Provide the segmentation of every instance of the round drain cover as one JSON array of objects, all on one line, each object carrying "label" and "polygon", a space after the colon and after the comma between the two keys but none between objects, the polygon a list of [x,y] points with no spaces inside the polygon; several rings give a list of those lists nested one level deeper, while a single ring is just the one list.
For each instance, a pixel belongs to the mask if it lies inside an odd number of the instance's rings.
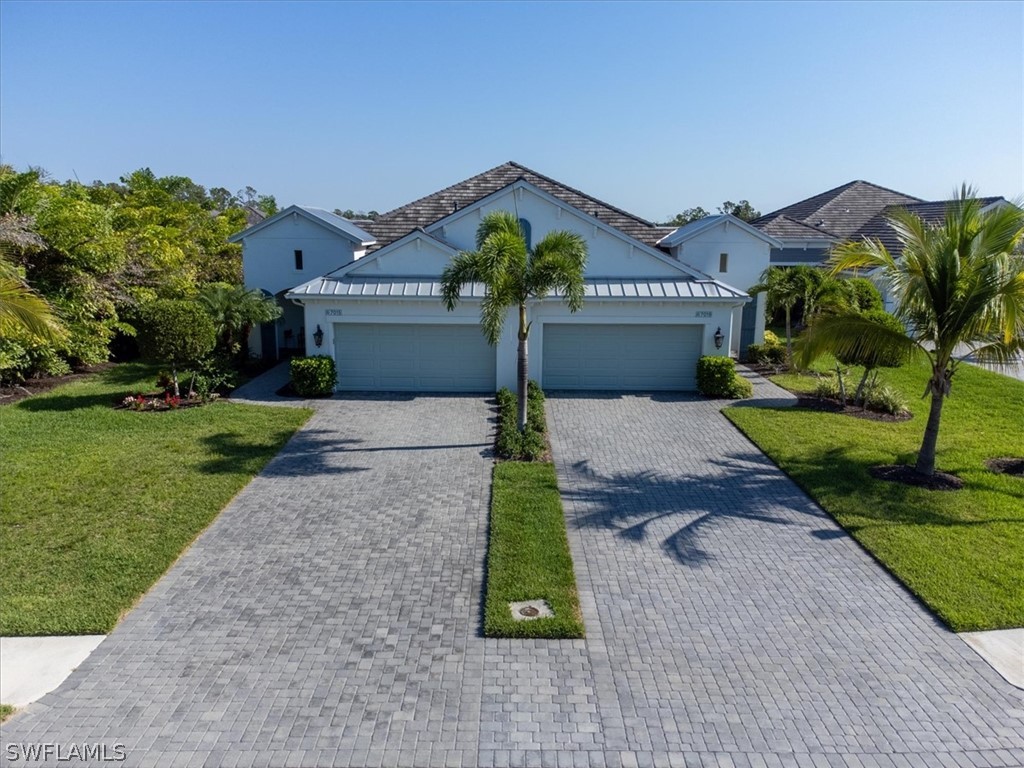
[{"label": "round drain cover", "polygon": [[520,615],[528,617],[533,617],[538,616],[540,612],[539,609],[533,606],[525,606],[519,610]]}]

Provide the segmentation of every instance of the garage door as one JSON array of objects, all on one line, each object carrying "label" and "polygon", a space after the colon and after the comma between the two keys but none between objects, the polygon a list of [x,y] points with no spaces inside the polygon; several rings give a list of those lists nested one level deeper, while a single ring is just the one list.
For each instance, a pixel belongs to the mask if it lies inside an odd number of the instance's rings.
[{"label": "garage door", "polygon": [[487,344],[478,325],[362,324],[335,324],[335,358],[338,370],[338,388],[342,390],[478,392],[495,392],[495,350]]},{"label": "garage door", "polygon": [[696,390],[696,364],[701,351],[702,327],[689,325],[621,325],[546,324],[543,328],[543,388],[548,389],[622,390],[657,391]]}]

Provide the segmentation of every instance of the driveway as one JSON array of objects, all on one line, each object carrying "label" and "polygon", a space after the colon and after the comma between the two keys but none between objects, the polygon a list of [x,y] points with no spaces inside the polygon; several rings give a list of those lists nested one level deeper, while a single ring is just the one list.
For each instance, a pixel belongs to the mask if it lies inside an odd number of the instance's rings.
[{"label": "driveway", "polygon": [[1008,684],[934,620],[723,419],[714,404],[673,397],[552,397],[549,413],[588,630],[586,641],[484,640],[479,636],[491,464],[489,403],[473,397],[338,398],[318,404],[317,413],[61,688],[3,725],[1,762],[15,766],[28,745],[104,745],[110,754],[123,744],[127,765],[387,766],[870,765],[1024,765],[1024,701]]}]

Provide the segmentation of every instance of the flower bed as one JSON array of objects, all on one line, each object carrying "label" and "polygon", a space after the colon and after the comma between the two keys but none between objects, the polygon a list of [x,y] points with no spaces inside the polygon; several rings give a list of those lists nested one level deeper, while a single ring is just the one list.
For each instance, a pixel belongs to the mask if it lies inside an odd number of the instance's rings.
[{"label": "flower bed", "polygon": [[140,393],[127,396],[115,403],[114,408],[118,410],[127,410],[157,412],[168,411],[201,406],[219,399],[219,395],[214,393],[204,397],[194,394],[190,397],[176,396],[169,392],[144,394]]}]

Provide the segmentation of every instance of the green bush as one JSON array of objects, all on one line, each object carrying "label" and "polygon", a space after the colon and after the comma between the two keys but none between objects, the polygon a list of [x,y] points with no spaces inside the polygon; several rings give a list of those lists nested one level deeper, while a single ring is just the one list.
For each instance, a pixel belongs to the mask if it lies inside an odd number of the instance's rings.
[{"label": "green bush", "polygon": [[172,368],[172,377],[175,370],[202,360],[214,347],[216,340],[215,328],[207,313],[198,305],[191,301],[162,299],[153,301],[142,308],[143,331],[139,336],[140,350],[143,356],[155,361],[169,363]]},{"label": "green bush", "polygon": [[894,415],[899,415],[908,411],[908,403],[899,392],[887,385],[870,389],[866,396],[866,405],[873,410]]},{"label": "green bush", "polygon": [[781,346],[782,342],[776,333],[770,330],[765,330],[764,335],[764,344],[768,346]]},{"label": "green bush", "polygon": [[697,367],[697,383],[699,391],[706,397],[736,399],[743,399],[752,396],[752,384],[736,374],[734,362],[731,358],[718,356],[704,356],[699,359]]},{"label": "green bush", "polygon": [[499,409],[498,431],[496,449],[500,457],[509,460],[536,461],[542,458],[546,451],[546,421],[544,411],[544,395],[542,389],[532,380],[528,386],[526,431],[521,433],[518,428],[517,395],[507,388],[500,389],[496,396]]},{"label": "green bush", "polygon": [[314,356],[292,359],[290,367],[292,384],[297,394],[304,397],[317,397],[330,396],[334,391],[336,385],[337,375],[335,361],[330,356],[318,355]]},{"label": "green bush", "polygon": [[845,279],[851,291],[855,307],[859,312],[879,311],[884,308],[883,299],[878,289],[870,279],[862,277],[855,277]]},{"label": "green bush", "polygon": [[820,377],[816,384],[814,392],[815,396],[828,399],[839,399],[841,395],[839,384],[837,377],[833,375],[829,375]]},{"label": "green bush", "polygon": [[71,367],[54,346],[50,343],[29,337],[19,338],[16,334],[10,337],[0,338],[0,385],[17,385],[30,378],[63,376],[71,372]]},{"label": "green bush", "polygon": [[782,366],[785,361],[785,347],[775,344],[755,344],[748,345],[746,352],[746,358],[748,362],[763,365]]}]

